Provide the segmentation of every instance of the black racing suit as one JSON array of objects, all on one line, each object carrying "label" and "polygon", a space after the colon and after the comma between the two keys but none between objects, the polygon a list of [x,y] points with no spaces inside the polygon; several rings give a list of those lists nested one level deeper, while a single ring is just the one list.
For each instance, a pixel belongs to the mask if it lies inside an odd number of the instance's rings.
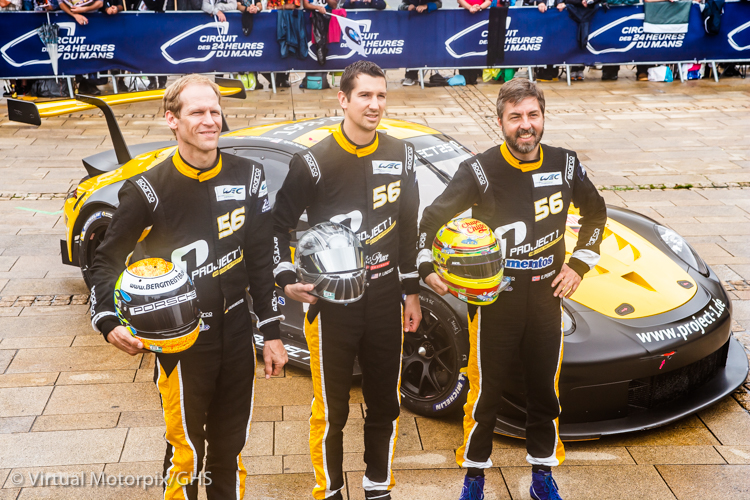
[{"label": "black racing suit", "polygon": [[395,483],[391,469],[397,434],[400,399],[399,391],[402,341],[402,285],[398,282],[400,270],[404,294],[418,294],[419,286],[415,263],[419,198],[412,145],[379,133],[370,145],[358,148],[347,139],[340,126],[333,134],[303,153],[296,154],[290,164],[290,171],[277,195],[274,210],[276,281],[282,288],[297,281],[290,250],[291,234],[305,209],[310,226],[327,221],[348,225],[357,235],[365,249],[368,282],[364,296],[357,302],[345,305],[319,301],[308,309],[304,326],[311,359],[314,394],[311,419],[310,448],[317,481],[312,496],[321,499],[333,496],[343,487],[343,431],[349,412],[348,402],[354,363],[357,356],[363,374],[362,387],[367,409],[365,421],[365,474],[362,485],[368,491],[390,490]]},{"label": "black racing suit", "polygon": [[93,285],[91,292],[92,324],[106,336],[119,323],[114,312],[113,291],[117,278],[125,268],[130,252],[134,250],[132,261],[146,257],[159,257],[184,268],[195,284],[204,325],[195,344],[181,353],[156,355],[155,378],[161,397],[167,429],[165,438],[168,442],[163,471],[168,480],[164,498],[197,498],[197,483],[189,480],[199,475],[203,464],[205,440],[209,442],[206,470],[212,483],[207,486],[208,497],[216,499],[243,498],[246,472],[240,456],[248,435],[252,413],[255,357],[251,318],[245,299],[248,285],[260,329],[267,340],[280,338],[279,322],[272,270],[272,222],[263,168],[259,164],[230,155],[219,155],[215,167],[201,172],[186,164],[176,151],[174,156],[144,173],[127,180],[119,192],[120,203],[92,266]]},{"label": "black racing suit", "polygon": [[[487,224],[495,233],[505,251],[505,275],[514,280],[492,305],[480,307],[469,305],[470,352],[468,370],[470,387],[464,420],[464,440],[456,455],[458,464],[464,467],[487,468],[491,466],[492,437],[505,383],[513,375],[508,373],[520,359],[526,397],[526,432],[527,460],[532,464],[550,466],[557,465],[564,460],[564,449],[558,433],[559,402],[558,397],[559,372],[562,359],[561,299],[554,297],[551,283],[563,265],[566,255],[564,236],[567,218],[580,225],[577,244],[567,264],[582,277],[597,262],[606,218],[606,205],[573,151],[546,146],[541,147],[539,161],[519,162],[503,144],[463,162],[447,188],[424,212],[420,227],[419,273],[426,278],[432,271],[431,246],[438,229],[453,217],[472,207],[473,217]],[[567,213],[571,201],[580,211],[580,221]]]}]

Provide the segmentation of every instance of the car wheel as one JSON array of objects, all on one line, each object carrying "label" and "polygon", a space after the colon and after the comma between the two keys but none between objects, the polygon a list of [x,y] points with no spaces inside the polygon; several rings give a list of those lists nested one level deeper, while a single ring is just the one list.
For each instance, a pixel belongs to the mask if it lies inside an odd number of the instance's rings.
[{"label": "car wheel", "polygon": [[468,335],[458,320],[455,313],[439,296],[423,289],[420,294],[422,318],[418,331],[404,333],[401,386],[402,404],[411,411],[420,415],[433,417],[454,413],[463,407],[468,391],[468,382],[465,371],[468,359],[469,349]]},{"label": "car wheel", "polygon": [[87,218],[81,231],[81,237],[79,243],[79,264],[86,284],[90,289],[92,285],[90,269],[97,249],[103,240],[107,229],[112,220],[113,212],[106,210],[96,210]]}]

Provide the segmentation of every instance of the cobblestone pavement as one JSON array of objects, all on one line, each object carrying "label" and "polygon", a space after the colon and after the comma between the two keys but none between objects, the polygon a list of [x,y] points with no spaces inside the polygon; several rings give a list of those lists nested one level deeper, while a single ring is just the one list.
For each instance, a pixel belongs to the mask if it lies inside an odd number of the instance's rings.
[{"label": "cobblestone pavement", "polygon": [[[39,473],[91,480],[91,473],[116,482],[116,474],[156,474],[164,453],[163,424],[158,395],[152,382],[153,355],[130,357],[107,345],[89,326],[87,315],[88,292],[77,269],[60,264],[59,238],[63,237],[62,197],[84,174],[80,159],[111,147],[103,119],[93,112],[47,119],[39,129],[8,122],[6,114],[0,114],[0,499],[159,498],[160,489],[134,486],[62,487],[39,479]],[[682,233],[720,276],[733,300],[734,334],[750,349],[750,117],[750,93],[744,80],[661,84],[633,81],[631,70],[622,70],[620,81],[601,83],[593,70],[586,81],[569,87],[562,82],[543,84],[547,98],[546,142],[576,149],[609,203],[642,213]],[[659,429],[567,445],[567,461],[554,474],[567,499],[750,498],[750,382],[710,409]],[[254,421],[242,459],[249,468],[247,499],[306,499],[314,482],[306,443],[312,379],[305,372],[289,367],[280,378],[258,380]],[[395,465],[398,484],[393,499],[457,499],[462,475],[452,456],[461,439],[460,419],[425,419],[403,410]],[[478,151],[497,143],[501,136],[492,110],[498,84],[452,89],[400,88],[398,73],[390,72],[389,116],[431,125]],[[522,441],[497,436],[486,499],[527,498],[529,475]],[[224,100],[231,128],[292,119],[288,88],[276,94],[256,90],[244,101]],[[128,143],[170,140],[158,103],[143,103],[114,109]],[[350,420],[345,433],[346,498],[361,499],[363,402],[360,388],[352,389]],[[339,111],[334,91],[294,91],[296,118],[335,115]]]}]

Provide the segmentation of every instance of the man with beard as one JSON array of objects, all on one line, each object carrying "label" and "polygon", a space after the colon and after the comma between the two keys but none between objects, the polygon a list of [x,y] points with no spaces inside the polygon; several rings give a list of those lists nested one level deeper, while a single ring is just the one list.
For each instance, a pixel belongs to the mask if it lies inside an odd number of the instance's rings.
[{"label": "man with beard", "polygon": [[[467,370],[470,388],[464,411],[464,440],[456,455],[458,464],[468,470],[460,500],[483,500],[484,469],[491,467],[492,437],[503,389],[511,370],[520,370],[525,384],[527,461],[532,465],[531,497],[538,500],[561,499],[550,468],[563,462],[565,455],[558,431],[559,404],[558,383],[563,351],[561,299],[575,292],[584,274],[597,263],[606,217],[605,203],[573,151],[540,144],[544,128],[544,93],[532,81],[515,79],[502,86],[497,103],[498,117],[506,142],[462,163],[446,190],[424,213],[420,226],[418,265],[420,275],[437,293],[444,295],[449,290],[433,270],[431,245],[439,228],[457,214],[472,207],[472,215],[494,230],[505,256],[505,274],[513,280],[493,304],[480,307],[468,305],[470,352]],[[564,237],[567,219],[579,217],[567,213],[571,201],[580,211],[578,242],[567,264]]]}]

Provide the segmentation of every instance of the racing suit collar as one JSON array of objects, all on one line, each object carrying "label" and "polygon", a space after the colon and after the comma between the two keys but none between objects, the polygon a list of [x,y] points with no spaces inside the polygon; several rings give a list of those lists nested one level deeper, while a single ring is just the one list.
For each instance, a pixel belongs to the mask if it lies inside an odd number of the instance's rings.
[{"label": "racing suit collar", "polygon": [[540,143],[539,155],[539,159],[531,162],[518,160],[509,150],[505,141],[500,147],[500,150],[503,157],[510,165],[524,172],[527,172],[538,169],[543,163],[543,149]]},{"label": "racing suit collar", "polygon": [[189,178],[198,180],[201,182],[214,178],[220,173],[222,166],[221,152],[217,152],[217,159],[215,164],[211,168],[202,170],[192,166],[182,159],[177,149],[173,157],[173,162],[177,170],[182,174]]},{"label": "racing suit collar", "polygon": [[371,154],[377,150],[379,141],[377,131],[375,137],[371,143],[363,146],[359,146],[350,141],[343,130],[343,120],[333,132],[333,137],[342,149],[351,154],[361,157]]}]

